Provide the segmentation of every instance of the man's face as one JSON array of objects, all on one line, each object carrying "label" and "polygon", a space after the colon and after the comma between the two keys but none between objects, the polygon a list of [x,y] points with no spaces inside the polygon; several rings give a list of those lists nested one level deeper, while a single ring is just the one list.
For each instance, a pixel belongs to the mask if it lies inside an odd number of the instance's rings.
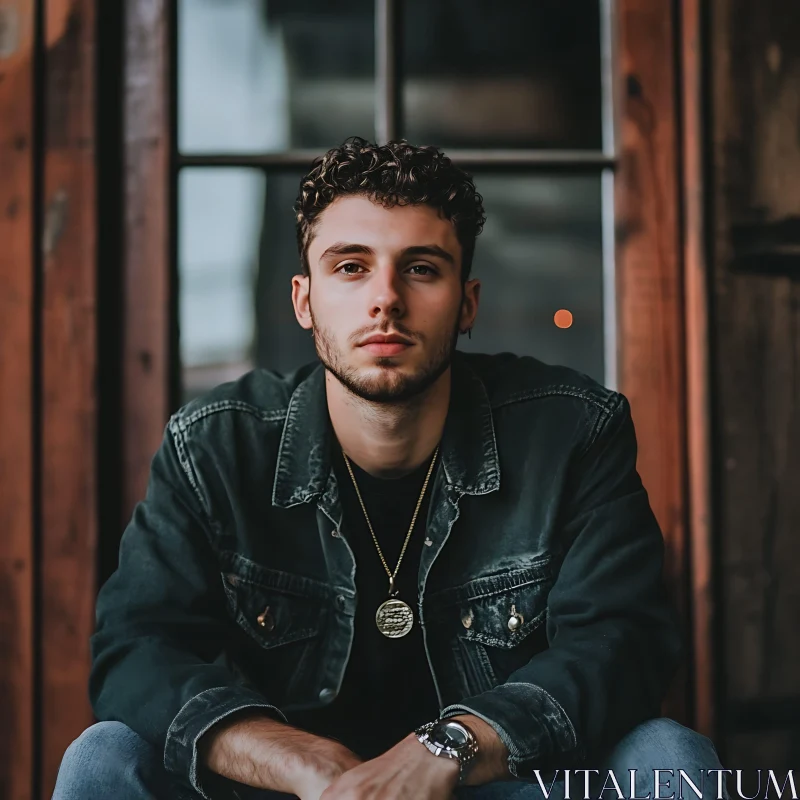
[{"label": "man's face", "polygon": [[297,318],[304,328],[313,330],[318,356],[327,369],[348,389],[367,400],[386,403],[404,402],[430,387],[449,367],[458,332],[472,326],[477,308],[479,281],[461,282],[461,249],[453,224],[427,205],[386,208],[362,196],[340,197],[319,215],[308,251],[311,278],[296,275],[293,281],[293,301]]}]

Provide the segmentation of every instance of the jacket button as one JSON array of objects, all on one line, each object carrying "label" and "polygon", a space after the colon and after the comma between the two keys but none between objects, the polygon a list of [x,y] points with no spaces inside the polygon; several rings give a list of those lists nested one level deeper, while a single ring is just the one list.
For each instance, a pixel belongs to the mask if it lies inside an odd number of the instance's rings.
[{"label": "jacket button", "polygon": [[523,615],[518,613],[514,604],[511,608],[511,615],[508,621],[508,629],[512,632],[514,632],[520,628],[524,621]]},{"label": "jacket button", "polygon": [[336,604],[339,609],[344,609],[346,605],[346,600],[344,596],[340,595],[336,597]]},{"label": "jacket button", "polygon": [[257,616],[257,620],[258,624],[267,631],[272,631],[274,628],[274,619],[270,612],[270,608],[268,605],[263,612]]},{"label": "jacket button", "polygon": [[340,538],[340,534],[338,530],[334,528],[334,529],[331,530],[331,536],[335,538]]},{"label": "jacket button", "polygon": [[465,629],[469,629],[471,626],[473,620],[473,616],[471,611],[462,617],[462,623]]},{"label": "jacket button", "polygon": [[324,702],[328,702],[332,700],[336,695],[335,689],[328,688],[326,687],[320,691],[319,696],[320,701]]}]

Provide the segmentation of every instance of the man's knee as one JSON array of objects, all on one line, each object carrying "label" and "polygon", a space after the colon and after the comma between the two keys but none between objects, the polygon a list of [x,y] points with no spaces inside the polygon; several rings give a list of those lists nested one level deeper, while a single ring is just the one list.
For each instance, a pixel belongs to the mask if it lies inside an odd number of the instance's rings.
[{"label": "man's knee", "polygon": [[60,767],[53,800],[72,800],[77,797],[86,800],[109,796],[116,796],[121,798],[136,797],[142,776],[153,771],[160,760],[155,749],[124,724],[117,722],[100,722],[88,728],[67,748]]},{"label": "man's knee", "polygon": [[[685,762],[710,767],[719,766],[713,744],[708,738],[670,718],[654,718],[640,724],[626,735],[620,743],[621,748],[634,752],[644,753],[660,760],[668,759],[678,762]],[[713,764],[699,763],[711,760]]]},{"label": "man's knee", "polygon": [[[612,752],[610,767],[617,773],[624,775],[630,770],[635,770],[637,789],[647,787],[652,793],[657,774],[674,787],[681,781],[692,780],[704,797],[717,797],[718,772],[709,774],[707,770],[720,770],[721,766],[716,750],[711,740],[695,731],[669,718],[654,718],[639,725],[625,735]],[[697,797],[696,791],[687,793],[689,784],[683,792],[683,796]],[[728,797],[724,781],[722,785],[722,797]],[[672,791],[665,788],[663,794],[668,797]]]}]

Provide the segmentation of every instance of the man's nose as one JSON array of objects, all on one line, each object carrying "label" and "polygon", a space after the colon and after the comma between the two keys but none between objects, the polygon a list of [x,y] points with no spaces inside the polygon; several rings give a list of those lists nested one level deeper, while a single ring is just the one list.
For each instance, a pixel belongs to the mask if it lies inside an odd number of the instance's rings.
[{"label": "man's nose", "polygon": [[405,312],[405,306],[403,298],[401,278],[394,268],[377,269],[371,282],[372,293],[370,299],[371,306],[370,315],[374,317],[386,316],[391,317],[401,317]]}]

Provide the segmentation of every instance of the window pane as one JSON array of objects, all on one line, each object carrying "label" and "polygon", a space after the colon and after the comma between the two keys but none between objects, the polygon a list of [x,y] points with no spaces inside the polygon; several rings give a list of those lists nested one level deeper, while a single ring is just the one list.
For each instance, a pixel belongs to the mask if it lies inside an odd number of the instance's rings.
[{"label": "window pane", "polygon": [[291,278],[302,270],[297,249],[293,207],[304,171],[274,173],[270,174],[265,198],[259,259],[259,272],[255,290],[255,302],[257,318],[257,328],[254,350],[256,365],[284,373],[292,371],[317,358],[311,333],[302,329],[296,320],[291,300]]},{"label": "window pane", "polygon": [[186,153],[207,151],[238,152],[281,151],[291,148],[327,149],[353,134],[374,138],[374,12],[371,0],[179,0],[178,36],[179,148]]},{"label": "window pane", "polygon": [[186,399],[227,378],[229,374],[244,372],[252,367],[252,345],[255,323],[252,295],[256,272],[265,178],[261,171],[248,169],[183,169],[179,176],[179,309],[180,353]]},{"label": "window pane", "polygon": [[404,0],[402,71],[403,76],[404,132],[412,143],[465,148],[601,148],[600,0],[503,0],[436,0]]},{"label": "window pane", "polygon": [[179,178],[179,305],[180,349],[184,402],[222,382],[234,379],[257,364],[286,372],[316,357],[310,335],[301,329],[295,320],[291,303],[291,277],[299,271],[292,210],[301,174],[279,172],[267,175],[255,169],[191,169],[182,169]]},{"label": "window pane", "polygon": [[484,199],[487,221],[478,241],[472,276],[483,281],[478,318],[471,340],[461,336],[458,343],[461,350],[493,353],[507,351],[573,367],[603,383],[604,379],[602,232],[600,176],[476,174],[474,180]]}]

